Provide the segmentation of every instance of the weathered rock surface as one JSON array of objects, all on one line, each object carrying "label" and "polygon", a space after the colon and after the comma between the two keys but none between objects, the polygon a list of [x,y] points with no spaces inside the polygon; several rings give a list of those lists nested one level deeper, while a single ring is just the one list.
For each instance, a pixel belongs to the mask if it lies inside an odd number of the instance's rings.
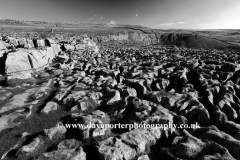
[{"label": "weathered rock surface", "polygon": [[43,101],[47,99],[50,95],[52,93],[53,89],[51,86],[47,86],[51,83],[51,79],[45,86],[33,88],[29,89],[24,92],[23,93],[14,95],[13,97],[11,93],[6,93],[6,95],[11,94],[8,96],[12,96],[11,98],[5,99],[5,105],[0,108],[0,115],[1,113],[0,120],[1,118],[0,130],[3,130],[7,128],[12,128],[17,126],[21,124],[21,120],[16,121],[16,119],[23,118],[23,119],[27,118],[32,115],[32,110],[36,110],[36,108],[40,106]]},{"label": "weathered rock surface", "polygon": [[[31,41],[22,39],[20,40],[9,37],[6,40],[7,43],[20,48],[12,52],[8,52],[6,60],[2,63],[5,63],[5,71],[8,76],[9,79],[26,79],[31,77],[31,73],[34,71],[42,70],[50,64],[54,58],[58,56],[61,51],[62,51],[60,45],[55,41],[51,39],[45,39],[47,40],[39,39],[35,39]],[[92,50],[94,54],[99,52],[99,49],[97,45],[90,39],[86,36],[82,36],[83,38],[80,43],[82,44],[77,44],[77,47],[73,46],[70,44],[63,44],[63,49],[64,51],[69,50]],[[3,52],[1,51],[7,49],[2,41],[0,43],[0,47],[1,53],[0,57],[2,57]],[[35,49],[28,50],[33,47],[37,48]]]},{"label": "weathered rock surface", "polygon": [[157,43],[157,37],[153,34],[147,34],[137,33],[138,32],[134,33],[118,34],[103,36],[96,36],[94,37],[94,41],[100,43],[104,42],[119,41],[129,41],[140,42],[146,44],[152,44]]},{"label": "weathered rock surface", "polygon": [[136,155],[136,152],[134,148],[132,148],[128,145],[122,142],[121,139],[111,137],[107,139],[99,144],[98,151],[98,152],[100,159],[104,159],[105,160],[109,159],[116,160],[129,160],[133,159]]},{"label": "weathered rock surface", "polygon": [[1,40],[0,42],[0,50],[6,50],[7,49],[3,42]]},{"label": "weathered rock surface", "polygon": [[166,159],[172,158],[173,159],[207,159],[211,157],[211,158],[216,159],[229,159],[233,160],[236,158],[233,158],[226,148],[225,148],[218,144],[214,142],[203,139],[201,140],[193,136],[186,131],[183,131],[183,135],[178,135],[172,140],[171,145],[169,148],[161,148],[159,153],[163,155],[161,156]]},{"label": "weathered rock surface", "polygon": [[42,155],[35,157],[37,160],[51,160],[49,159],[54,160],[86,160],[86,154],[81,147],[80,148],[70,149],[63,149],[55,151],[44,153]]},{"label": "weathered rock surface", "polygon": [[45,129],[44,132],[45,135],[51,140],[61,138],[65,134],[67,130],[63,124],[60,123],[62,122],[58,123],[58,125],[54,127],[49,129]]},{"label": "weathered rock surface", "polygon": [[17,51],[8,53],[7,58],[5,63],[6,73],[7,74],[9,79],[17,78],[24,79],[30,78],[33,71],[36,71],[44,69],[44,67],[46,67],[52,62],[53,58],[59,54],[57,53],[61,51],[60,50],[57,45],[53,48],[52,46],[51,48],[49,47],[44,50],[30,50],[20,49]]},{"label": "weathered rock surface", "polygon": [[[110,129],[105,127],[104,125],[107,124],[109,124],[109,116],[104,113],[104,112],[97,110],[87,115],[72,114],[71,117],[71,122],[75,124],[78,124],[73,128],[78,128],[80,132],[79,134],[79,138],[83,140],[88,140],[88,139],[97,137],[102,136],[106,136],[109,132]],[[82,126],[79,126],[80,125]]]},{"label": "weathered rock surface", "polygon": [[[135,33],[104,36],[98,36],[93,40],[85,35],[73,37],[63,41],[58,41],[51,39],[37,39],[33,40],[4,37],[0,51],[4,66],[1,75],[7,74],[8,79],[19,78],[26,79],[19,85],[15,85],[1,83],[0,92],[0,153],[4,159],[24,159],[28,160],[35,159],[65,159],[74,160],[78,159],[85,160],[93,159],[100,160],[152,160],[161,159],[188,160],[192,159],[201,160],[213,159],[232,160],[240,159],[239,151],[240,147],[240,88],[239,83],[240,77],[239,52],[231,50],[219,50],[193,49],[182,47],[153,45],[141,46],[140,44],[154,44],[160,39],[168,41],[177,41],[185,36],[181,35],[178,40],[170,35],[163,36],[139,33]],[[124,43],[130,40],[138,42],[138,44],[132,44]],[[99,46],[103,41],[108,43]],[[29,82],[26,78],[32,78]]]},{"label": "weathered rock surface", "polygon": [[36,104],[40,101],[39,99],[43,97],[44,98],[45,98],[49,95],[52,90],[52,88],[47,86],[39,87],[26,90],[24,93],[15,95],[11,98],[8,101],[5,106],[0,108],[0,113],[2,113],[17,109],[22,109],[24,107]]},{"label": "weathered rock surface", "polygon": [[50,101],[49,103],[48,101],[46,105],[41,112],[48,114],[49,112],[54,111],[58,109],[58,104],[56,102]]}]

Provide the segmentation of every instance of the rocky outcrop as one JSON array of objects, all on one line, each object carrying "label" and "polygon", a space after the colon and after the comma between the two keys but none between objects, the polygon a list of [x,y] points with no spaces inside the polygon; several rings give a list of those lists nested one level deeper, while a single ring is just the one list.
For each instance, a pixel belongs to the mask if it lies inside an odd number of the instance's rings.
[{"label": "rocky outcrop", "polygon": [[171,42],[175,41],[182,40],[189,38],[199,38],[199,35],[192,33],[164,33],[166,34],[162,34],[160,37],[161,41],[166,42]]},{"label": "rocky outcrop", "polygon": [[19,119],[25,119],[32,115],[32,110],[36,110],[36,107],[40,106],[42,102],[48,98],[52,92],[53,91],[52,84],[52,80],[49,80],[49,82],[41,87],[38,87],[29,89],[22,93],[14,95],[14,96],[8,93],[5,94],[11,97],[9,97],[4,100],[6,101],[5,105],[0,108],[0,115],[1,113],[0,121],[1,119],[0,127],[0,131],[1,131],[7,128],[12,128],[17,126],[21,124],[21,120],[16,120]]},{"label": "rocky outcrop", "polygon": [[7,49],[3,41],[0,40],[0,82],[5,80],[5,74],[4,76],[5,72],[5,63],[7,55],[6,56]]},{"label": "rocky outcrop", "polygon": [[[209,159],[235,160],[239,159],[240,137],[240,106],[239,66],[240,60],[239,53],[231,50],[215,50],[191,49],[183,47],[154,45],[148,46],[142,46],[138,44],[129,44],[125,46],[115,41],[132,39],[136,41],[149,43],[150,37],[136,33],[131,35],[119,35],[108,38],[114,43],[102,45],[98,53],[94,51],[95,43],[85,36],[80,37],[76,36],[63,42],[57,43],[50,39],[44,41],[46,46],[42,46],[43,40],[35,41],[38,48],[30,49],[16,48],[8,46],[2,50],[7,56],[7,63],[6,73],[14,73],[10,77],[15,75],[14,70],[20,71],[22,77],[25,73],[21,71],[21,67],[31,70],[30,74],[34,72],[34,82],[25,81],[17,86],[5,85],[0,86],[0,139],[2,159],[66,159],[139,160],[171,159],[178,160],[194,159],[198,160]],[[14,59],[15,64],[10,64],[10,59]],[[37,68],[46,65],[43,70]],[[22,46],[26,41],[22,40]],[[60,50],[60,54],[54,50]],[[59,43],[62,50],[58,48]],[[88,43],[93,44],[92,48]],[[4,46],[8,43],[4,41]]]},{"label": "rocky outcrop", "polygon": [[8,79],[12,79],[16,78],[23,79],[30,78],[33,71],[38,71],[44,69],[44,67],[47,67],[58,54],[58,53],[62,51],[60,49],[57,45],[53,47],[49,47],[43,50],[32,50],[20,49],[14,52],[11,52],[7,54],[7,58],[5,64],[5,69],[7,76],[8,74]]},{"label": "rocky outcrop", "polygon": [[[109,128],[105,128],[104,125],[109,124],[109,116],[105,114],[105,113],[98,110],[94,111],[90,114],[85,115],[77,114],[72,114],[70,119],[73,124],[78,124],[75,126],[73,126],[73,128],[77,128],[79,129],[78,136],[81,140],[87,140],[92,139],[97,137],[101,137],[105,136],[109,134]],[[81,125],[83,126],[78,126]]]},{"label": "rocky outcrop", "polygon": [[205,139],[210,140],[219,144],[226,148],[229,152],[234,158],[239,159],[240,157],[239,148],[240,150],[240,141],[236,139],[230,135],[225,133],[226,132],[221,131],[215,126],[210,126],[208,127],[200,128],[194,131],[194,135],[201,139]]},{"label": "rocky outcrop", "polygon": [[[89,38],[84,34],[79,41],[72,42],[71,44],[67,43],[60,43],[60,45],[55,41],[51,39],[45,39],[47,40],[39,39],[41,40],[35,39],[31,41],[23,39],[20,40],[9,37],[5,37],[5,42],[9,44],[19,48],[19,49],[11,51],[7,49],[2,41],[0,43],[0,58],[3,63],[1,69],[7,75],[8,79],[25,79],[33,77],[31,74],[36,71],[42,70],[47,67],[51,64],[53,59],[57,57],[64,49],[64,51],[71,50],[75,50],[79,51],[80,50],[84,51],[86,50],[90,51],[91,50],[93,54],[98,53],[99,49],[97,45]],[[37,49],[28,49],[33,47]]]},{"label": "rocky outcrop", "polygon": [[80,148],[68,149],[54,151],[52,152],[44,153],[40,156],[37,157],[37,159],[47,160],[51,159],[52,160],[58,160],[62,159],[71,160],[86,160],[86,154],[81,147]]},{"label": "rocky outcrop", "polygon": [[107,160],[105,159],[110,159],[129,160],[133,159],[136,155],[136,151],[132,148],[121,141],[121,139],[111,137],[111,138],[108,139],[102,142],[101,143],[98,148],[99,155],[100,159]]},{"label": "rocky outcrop", "polygon": [[67,130],[65,126],[59,122],[56,127],[55,127],[48,129],[44,129],[44,133],[49,139],[50,140],[54,140],[55,138],[55,140],[60,138],[64,136]]},{"label": "rocky outcrop", "polygon": [[58,109],[58,104],[55,102],[51,101],[49,102],[48,102],[44,108],[43,108],[41,112],[47,114],[52,111],[54,111]]},{"label": "rocky outcrop", "polygon": [[6,50],[7,49],[3,42],[4,41],[0,41],[0,50]]},{"label": "rocky outcrop", "polygon": [[118,41],[126,41],[146,44],[147,45],[152,44],[156,44],[157,42],[157,40],[155,34],[148,34],[137,32],[132,32],[134,33],[118,34],[114,35],[100,36],[96,36],[94,37],[94,41],[100,43]]},{"label": "rocky outcrop", "polygon": [[63,41],[61,42],[62,48],[65,52],[67,50],[74,51],[85,51],[87,48],[90,52],[91,51],[94,53],[98,53],[99,51],[99,49],[96,43],[86,35],[83,35],[79,37],[75,40],[69,41]]},{"label": "rocky outcrop", "polygon": [[203,139],[199,139],[193,136],[186,131],[184,131],[178,135],[176,135],[173,139],[170,144],[170,147],[166,148],[165,147],[160,149],[160,154],[162,158],[167,159],[210,159],[208,158],[214,159],[235,160],[235,158],[231,156],[227,149],[218,144],[214,142]]}]

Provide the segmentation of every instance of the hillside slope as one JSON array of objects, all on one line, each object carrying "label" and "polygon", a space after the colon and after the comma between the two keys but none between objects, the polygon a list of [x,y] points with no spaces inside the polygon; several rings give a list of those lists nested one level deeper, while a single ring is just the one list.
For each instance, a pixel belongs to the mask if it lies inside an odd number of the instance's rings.
[{"label": "hillside slope", "polygon": [[[90,37],[96,42],[100,44],[107,43],[123,42],[138,43],[142,43],[146,45],[154,44],[173,45],[194,48],[214,49],[235,48],[235,49],[240,48],[240,33],[236,30],[202,30],[204,31],[196,30],[168,30],[152,29],[144,26],[138,25],[117,24],[113,24],[76,22],[71,23],[57,22],[50,22],[28,21],[6,20],[0,20],[0,34],[4,35],[7,34],[14,35],[18,33],[25,38],[28,36],[28,38],[33,38],[36,34],[41,36],[37,38],[57,37],[59,39],[75,35],[87,34]],[[51,32],[52,27],[53,28],[57,26],[59,26],[59,28],[54,29],[54,32]]]}]

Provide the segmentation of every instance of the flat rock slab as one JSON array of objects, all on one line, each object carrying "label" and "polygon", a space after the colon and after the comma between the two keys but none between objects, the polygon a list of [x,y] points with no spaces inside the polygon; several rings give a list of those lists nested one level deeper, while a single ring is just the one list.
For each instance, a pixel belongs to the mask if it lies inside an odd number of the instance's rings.
[{"label": "flat rock slab", "polygon": [[135,158],[136,154],[136,150],[132,148],[128,145],[122,142],[121,139],[115,138],[116,137],[111,137],[101,142],[98,148],[99,159],[100,158],[105,160],[109,159],[114,160],[130,160],[134,158]]},{"label": "flat rock slab", "polygon": [[25,117],[27,116],[29,112],[25,112],[24,110],[18,110],[16,111],[15,111],[7,115],[4,115],[0,117],[0,132],[5,129],[10,128],[12,128],[20,124],[22,122],[14,122],[14,120],[20,117]]},{"label": "flat rock slab", "polygon": [[6,50],[7,49],[3,42],[1,40],[0,42],[0,50]]},{"label": "flat rock slab", "polygon": [[1,103],[7,100],[13,95],[10,91],[2,90],[0,92],[0,103]]},{"label": "flat rock slab", "polygon": [[14,95],[13,97],[9,99],[9,103],[8,101],[4,106],[0,108],[0,113],[3,113],[12,110],[24,107],[24,106],[37,104],[40,98],[46,95],[51,91],[52,91],[52,88],[48,87],[37,87],[39,88],[34,88],[26,90],[26,91],[21,94]]},{"label": "flat rock slab", "polygon": [[39,50],[31,49],[33,50],[22,49],[16,50],[18,51],[8,53],[7,58],[5,64],[6,74],[8,75],[8,79],[18,78],[21,79],[26,79],[31,77],[31,73],[34,71],[42,70],[43,68],[48,66],[59,52],[61,52],[60,47],[57,45],[52,45],[52,47],[46,47],[45,49]]}]

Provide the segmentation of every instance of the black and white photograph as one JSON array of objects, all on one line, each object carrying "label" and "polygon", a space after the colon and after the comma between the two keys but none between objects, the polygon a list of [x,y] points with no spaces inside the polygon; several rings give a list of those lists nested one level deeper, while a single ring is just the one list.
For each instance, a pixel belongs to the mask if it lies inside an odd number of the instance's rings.
[{"label": "black and white photograph", "polygon": [[0,0],[0,160],[240,160],[240,0]]}]

